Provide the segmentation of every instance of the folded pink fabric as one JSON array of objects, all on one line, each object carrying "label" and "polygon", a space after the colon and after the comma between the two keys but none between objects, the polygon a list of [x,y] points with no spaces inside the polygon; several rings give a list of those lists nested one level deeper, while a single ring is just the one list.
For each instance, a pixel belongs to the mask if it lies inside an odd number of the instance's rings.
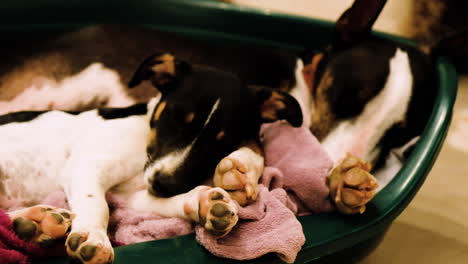
[{"label": "folded pink fabric", "polygon": [[312,134],[308,128],[302,127],[295,128],[284,121],[278,121],[271,124],[264,124],[261,129],[260,133],[265,154],[265,165],[269,167],[275,167],[277,170],[266,169],[260,182],[271,188],[284,188],[293,200],[299,201],[309,210],[315,213],[332,211],[334,208],[329,198],[329,190],[326,184],[326,179],[333,165],[332,161],[319,142]]},{"label": "folded pink fabric", "polygon": [[125,202],[115,197],[108,195],[107,199],[110,205],[111,211],[109,226],[110,237],[124,244],[129,244],[152,240],[163,239],[188,234],[193,232],[193,226],[191,222],[178,218],[165,218],[153,213],[144,213],[135,211],[127,207],[126,206]]},{"label": "folded pink fabric", "polygon": [[[203,228],[199,226],[196,227],[196,238],[198,242],[215,255],[239,260],[247,260],[259,257],[271,252],[276,253],[284,262],[293,263],[297,255],[305,241],[304,235],[302,231],[302,227],[292,211],[287,208],[281,201],[287,202],[287,193],[282,189],[276,189],[270,192],[266,187],[262,186],[259,194],[259,198],[255,204],[241,210],[240,215],[241,220],[231,232],[225,237],[220,239],[216,239]],[[254,221],[246,219],[251,217],[255,218],[259,215],[263,216],[259,219]]]}]

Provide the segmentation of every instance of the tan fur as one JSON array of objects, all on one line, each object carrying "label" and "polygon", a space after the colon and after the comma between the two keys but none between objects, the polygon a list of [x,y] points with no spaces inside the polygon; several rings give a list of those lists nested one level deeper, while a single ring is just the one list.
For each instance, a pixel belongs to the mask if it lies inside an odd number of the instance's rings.
[{"label": "tan fur", "polygon": [[224,139],[225,133],[222,129],[216,136],[216,140],[218,141],[222,139],[223,137]]},{"label": "tan fur", "polygon": [[331,130],[334,124],[334,117],[331,111],[330,106],[326,97],[326,92],[333,82],[333,78],[330,71],[327,70],[324,74],[317,88],[316,94],[313,98],[314,102],[314,111],[311,116],[311,129],[313,134],[320,140],[324,138]]},{"label": "tan fur", "polygon": [[195,116],[195,113],[193,112],[191,112],[187,114],[185,119],[185,123],[190,123],[194,120]]},{"label": "tan fur", "polygon": [[316,54],[312,59],[310,63],[303,68],[303,75],[306,82],[311,92],[314,88],[313,85],[315,81],[315,77],[317,69],[319,63],[322,59],[323,58],[323,54]]},{"label": "tan fur", "polygon": [[151,129],[149,134],[148,137],[148,141],[147,141],[149,146],[154,145],[156,140],[157,133],[156,129]]},{"label": "tan fur", "polygon": [[175,69],[174,56],[173,56],[169,54],[165,54],[155,58],[155,60],[159,60],[164,62],[159,64],[158,64],[153,67],[152,70],[157,73],[167,73],[171,75],[175,75]]},{"label": "tan fur", "polygon": [[239,148],[246,147],[252,150],[253,152],[262,156],[264,156],[263,148],[261,146],[260,142],[257,140],[252,140],[244,142],[243,142]]},{"label": "tan fur", "polygon": [[167,103],[164,101],[162,102],[158,105],[156,110],[155,111],[153,118],[153,120],[158,121],[160,117],[165,108]]},{"label": "tan fur", "polygon": [[284,98],[282,95],[274,91],[270,97],[266,100],[265,101],[261,107],[261,117],[267,120],[276,120],[278,119],[277,115],[277,111],[280,110],[284,109],[286,107],[284,101],[283,103]]}]

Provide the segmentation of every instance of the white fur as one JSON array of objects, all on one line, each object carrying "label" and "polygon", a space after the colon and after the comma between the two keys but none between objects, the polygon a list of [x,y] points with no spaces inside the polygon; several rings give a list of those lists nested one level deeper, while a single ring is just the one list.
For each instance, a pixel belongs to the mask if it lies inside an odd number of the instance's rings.
[{"label": "white fur", "polygon": [[310,90],[307,85],[304,78],[303,71],[304,66],[302,60],[298,59],[296,62],[296,66],[295,73],[296,84],[290,92],[290,93],[299,103],[302,111],[303,119],[303,127],[310,127],[312,110],[313,108],[313,103]]},{"label": "white fur", "polygon": [[204,123],[204,129],[211,120],[212,116],[217,110],[219,106],[220,101],[219,97],[215,102],[207,118]]},{"label": "white fur", "polygon": [[87,108],[89,109],[101,106],[114,107],[122,107],[131,105],[136,102],[128,96],[117,72],[105,67],[100,63],[93,63],[78,74],[73,76],[68,77],[59,82],[52,80],[44,80],[27,88],[20,94],[10,101],[0,101],[0,114],[26,110],[75,110]]}]

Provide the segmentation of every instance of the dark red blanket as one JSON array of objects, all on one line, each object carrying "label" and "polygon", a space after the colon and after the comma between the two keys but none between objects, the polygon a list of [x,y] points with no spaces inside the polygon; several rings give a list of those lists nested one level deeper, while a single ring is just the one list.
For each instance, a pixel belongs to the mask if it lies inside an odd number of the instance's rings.
[{"label": "dark red blanket", "polygon": [[20,264],[29,263],[32,259],[36,259],[55,256],[61,256],[65,255],[64,241],[60,242],[60,241],[53,247],[45,249],[40,247],[35,244],[23,241],[24,240],[19,239],[13,231],[12,222],[6,212],[0,209],[0,263],[5,264]]}]

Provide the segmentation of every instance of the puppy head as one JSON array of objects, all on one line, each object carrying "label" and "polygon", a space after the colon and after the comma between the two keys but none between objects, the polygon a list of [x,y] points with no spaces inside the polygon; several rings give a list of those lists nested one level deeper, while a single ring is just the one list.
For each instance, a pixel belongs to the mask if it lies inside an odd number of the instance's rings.
[{"label": "puppy head", "polygon": [[318,139],[322,139],[331,131],[338,121],[356,116],[362,111],[366,103],[374,97],[382,87],[388,72],[388,60],[391,56],[394,48],[377,43],[370,43],[372,26],[385,5],[386,0],[356,0],[351,7],[342,14],[336,23],[331,46],[327,47],[324,51],[303,56],[305,66],[303,72],[304,78],[310,89],[314,105],[311,118],[311,130]]},{"label": "puppy head", "polygon": [[151,81],[162,94],[161,99],[154,108],[150,122],[152,134],[147,147],[148,161],[145,168],[145,176],[150,185],[150,190],[160,196],[171,196],[188,191],[208,178],[213,176],[216,165],[221,159],[237,149],[242,142],[257,140],[259,129],[262,123],[285,119],[295,126],[300,126],[302,122],[302,113],[299,105],[294,98],[285,93],[265,87],[253,86],[247,86],[235,75],[217,69],[204,66],[193,65],[175,58],[169,54],[159,54],[150,57],[141,65],[130,82],[130,86],[134,86],[145,80]]}]

